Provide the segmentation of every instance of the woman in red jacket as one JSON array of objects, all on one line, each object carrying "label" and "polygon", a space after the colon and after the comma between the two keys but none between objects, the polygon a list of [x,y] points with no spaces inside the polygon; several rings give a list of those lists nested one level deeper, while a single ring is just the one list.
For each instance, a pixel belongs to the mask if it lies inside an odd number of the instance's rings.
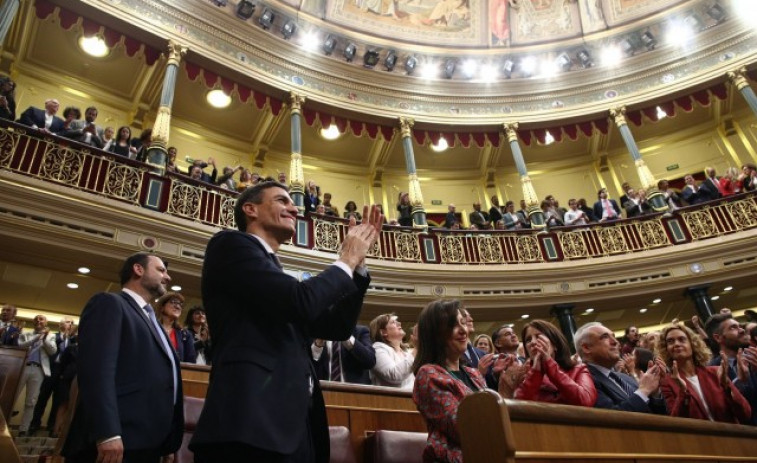
[{"label": "woman in red jacket", "polygon": [[721,366],[706,366],[712,356],[701,338],[684,325],[674,324],[662,329],[662,343],[658,346],[658,353],[672,371],[660,382],[660,389],[666,401],[668,411],[671,416],[685,417],[723,422],[749,424],[751,415],[750,405],[729,379],[727,367],[729,362],[721,362]]},{"label": "woman in red jacket", "polygon": [[457,411],[460,403],[467,394],[486,388],[485,381],[477,369],[461,366],[460,359],[465,352],[468,342],[468,334],[461,304],[458,300],[438,300],[429,304],[420,314],[418,324],[418,346],[413,368],[415,375],[413,399],[427,424],[428,432],[427,444],[422,455],[424,463],[439,462],[462,463],[462,453],[457,421]]},{"label": "woman in red jacket", "polygon": [[[585,364],[577,364],[572,360],[567,340],[555,326],[545,320],[534,320],[524,327],[522,337],[525,347],[528,367],[524,378],[516,388],[514,394],[515,399],[538,401],[590,407],[594,406],[597,394],[591,374]],[[502,374],[507,375],[508,370]]]}]

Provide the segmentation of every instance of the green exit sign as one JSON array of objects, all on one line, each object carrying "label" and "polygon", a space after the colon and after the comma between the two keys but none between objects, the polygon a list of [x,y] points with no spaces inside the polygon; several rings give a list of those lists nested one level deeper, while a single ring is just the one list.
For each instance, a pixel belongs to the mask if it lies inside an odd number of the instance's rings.
[{"label": "green exit sign", "polygon": [[668,171],[672,171],[675,170],[679,168],[679,165],[677,164],[673,164],[666,167],[667,172]]},{"label": "green exit sign", "polygon": [[432,199],[431,204],[435,206],[442,205],[442,201],[440,200],[433,200]]}]

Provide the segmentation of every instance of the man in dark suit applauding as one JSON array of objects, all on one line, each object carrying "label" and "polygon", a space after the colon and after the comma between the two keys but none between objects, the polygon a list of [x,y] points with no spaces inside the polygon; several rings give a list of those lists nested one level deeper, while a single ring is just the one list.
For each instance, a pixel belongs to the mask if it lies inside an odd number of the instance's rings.
[{"label": "man in dark suit applauding", "polygon": [[362,224],[352,225],[344,239],[338,260],[318,275],[302,282],[283,272],[275,252],[294,235],[298,211],[290,198],[287,187],[276,182],[264,182],[245,190],[238,198],[235,207],[235,220],[239,231],[220,231],[210,241],[206,249],[202,278],[203,303],[214,342],[213,370],[203,410],[190,446],[197,463],[242,461],[259,462],[324,463],[329,462],[329,436],[324,402],[310,357],[310,339],[347,340],[355,328],[364,295],[370,280],[363,264],[366,254],[376,241],[383,219],[375,206],[364,209]]},{"label": "man in dark suit applauding", "polygon": [[181,444],[183,429],[183,398],[178,360],[162,328],[155,322],[155,315],[150,303],[166,292],[166,286],[170,281],[165,264],[159,257],[146,253],[136,253],[126,260],[120,274],[122,293],[100,293],[92,297],[82,312],[79,331],[78,366],[79,401],[63,450],[67,463],[91,462],[106,463],[158,462],[162,456],[173,454]]},{"label": "man in dark suit applauding", "polygon": [[361,325],[357,325],[348,339],[344,341],[331,341],[320,339],[316,339],[311,347],[313,361],[318,379],[323,380],[371,385],[369,370],[375,366],[376,360],[375,351],[372,344],[368,327]]},{"label": "man in dark suit applauding", "polygon": [[598,395],[595,407],[644,413],[666,414],[665,404],[658,391],[660,379],[665,373],[665,366],[659,358],[642,374],[638,382],[632,377],[626,374],[615,371],[614,367],[620,358],[620,344],[616,339],[613,332],[598,322],[591,322],[578,329],[574,337],[576,350],[587,365],[592,375]]}]

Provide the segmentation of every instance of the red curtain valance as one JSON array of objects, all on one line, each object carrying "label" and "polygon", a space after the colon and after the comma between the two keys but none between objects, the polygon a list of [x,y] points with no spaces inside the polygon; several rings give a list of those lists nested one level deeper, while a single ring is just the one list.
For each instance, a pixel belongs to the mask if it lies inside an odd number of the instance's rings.
[{"label": "red curtain valance", "polygon": [[479,148],[483,148],[487,140],[494,146],[498,147],[500,143],[500,134],[497,132],[468,132],[428,131],[413,129],[412,134],[417,144],[422,145],[429,141],[434,144],[437,144],[441,138],[444,138],[449,146],[453,147],[458,143],[466,148],[470,147],[471,143],[475,143]]},{"label": "red curtain valance", "polygon": [[348,119],[312,109],[312,108],[303,107],[302,112],[305,123],[312,127],[318,120],[319,126],[326,128],[334,123],[341,133],[345,133],[349,130],[354,135],[360,137],[365,132],[371,139],[375,139],[380,133],[386,141],[391,141],[395,132],[394,126],[381,125],[369,122],[357,121]]},{"label": "red curtain valance", "polygon": [[227,95],[233,95],[235,90],[237,95],[242,103],[246,103],[251,98],[253,99],[257,108],[262,109],[268,104],[274,115],[278,115],[284,105],[282,101],[259,92],[255,92],[250,88],[217,74],[189,61],[184,60],[183,65],[189,79],[194,82],[201,78],[206,87],[211,89],[219,85]]},{"label": "red curtain valance", "polygon": [[102,25],[90,19],[82,17],[75,13],[51,3],[47,0],[37,0],[35,6],[36,10],[36,14],[39,19],[45,19],[54,14],[57,7],[58,9],[58,17],[61,25],[66,31],[79,23],[85,36],[90,36],[101,33],[104,41],[111,48],[119,43],[123,43],[126,52],[129,57],[133,57],[142,49],[147,66],[152,66],[162,54],[156,49],[133,38],[124,35],[119,32]]},{"label": "red curtain valance", "polygon": [[643,116],[654,123],[659,120],[657,109],[658,105],[668,117],[676,117],[677,107],[686,112],[693,111],[695,102],[701,106],[706,107],[710,105],[712,101],[712,97],[722,100],[727,99],[727,87],[725,83],[719,83],[707,89],[699,90],[690,94],[653,106],[637,110],[626,112],[626,118],[637,126],[641,126],[643,121]]}]

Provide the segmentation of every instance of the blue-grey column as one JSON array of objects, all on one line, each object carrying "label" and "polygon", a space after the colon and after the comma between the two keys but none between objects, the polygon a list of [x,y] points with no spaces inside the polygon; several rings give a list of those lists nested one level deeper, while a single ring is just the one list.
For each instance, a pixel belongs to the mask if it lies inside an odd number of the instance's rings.
[{"label": "blue-grey column", "polygon": [[167,52],[168,57],[163,82],[160,104],[155,122],[153,127],[152,138],[152,142],[148,150],[146,161],[155,171],[162,173],[165,171],[167,156],[167,148],[170,132],[171,110],[174,97],[179,65],[181,58],[188,49],[173,41],[169,41]]},{"label": "blue-grey column", "polygon": [[427,228],[426,214],[423,202],[423,198],[419,180],[417,176],[411,132],[414,120],[410,118],[401,117],[400,121],[402,141],[406,164],[406,169],[408,174],[409,190],[409,197],[412,207],[413,227]]},{"label": "blue-grey column", "polygon": [[17,14],[19,8],[20,2],[19,0],[5,0],[0,8],[0,49],[5,42],[6,37]]},{"label": "blue-grey column", "polygon": [[558,320],[562,334],[564,335],[568,342],[571,352],[575,353],[574,336],[577,329],[575,319],[573,315],[574,304],[568,304],[558,304],[553,306],[550,311]]},{"label": "blue-grey column", "polygon": [[517,134],[518,123],[505,123],[503,125],[517,170],[520,177],[523,195],[523,199],[526,201],[529,218],[531,222],[531,227],[537,229],[544,228],[546,224],[544,215],[540,208],[539,201],[528,173],[520,145],[519,144]]},{"label": "blue-grey column", "polygon": [[757,96],[750,86],[745,76],[746,72],[746,68],[740,68],[739,70],[727,72],[727,76],[744,98],[755,115],[757,115]]},{"label": "blue-grey column", "polygon": [[304,214],[305,210],[304,201],[304,197],[305,193],[304,188],[305,183],[302,163],[301,148],[302,143],[301,138],[301,108],[306,98],[292,91],[290,96],[291,112],[291,145],[290,168],[290,194],[294,203],[297,207],[300,215]]}]

